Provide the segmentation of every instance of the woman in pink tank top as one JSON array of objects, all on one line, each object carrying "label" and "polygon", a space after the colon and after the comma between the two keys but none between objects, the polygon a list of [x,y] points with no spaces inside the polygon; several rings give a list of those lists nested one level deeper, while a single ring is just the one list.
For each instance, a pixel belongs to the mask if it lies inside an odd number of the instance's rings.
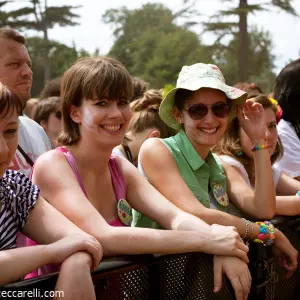
[{"label": "woman in pink tank top", "polygon": [[[218,265],[219,275],[226,265],[231,267],[236,277],[250,278],[247,263],[247,247],[237,235],[233,228],[221,226],[212,227],[196,217],[184,212],[172,204],[146,181],[132,164],[125,159],[111,156],[112,149],[122,143],[131,117],[131,111],[129,103],[132,98],[133,89],[131,76],[120,62],[108,57],[79,59],[62,77],[62,103],[63,129],[58,140],[61,147],[43,154],[36,162],[32,178],[41,190],[41,194],[57,209],[80,228],[92,235],[101,243],[105,256],[124,254],[175,253],[201,251],[217,255],[215,261]],[[131,207],[141,212],[160,224],[164,230],[130,227],[132,218]]]}]

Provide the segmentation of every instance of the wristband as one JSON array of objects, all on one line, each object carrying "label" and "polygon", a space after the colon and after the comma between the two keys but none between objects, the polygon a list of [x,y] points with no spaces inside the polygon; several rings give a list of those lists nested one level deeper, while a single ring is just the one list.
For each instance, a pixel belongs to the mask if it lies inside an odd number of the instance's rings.
[{"label": "wristband", "polygon": [[251,149],[251,151],[254,151],[252,152],[257,151],[262,149],[266,149],[271,147],[271,145],[266,143],[265,144],[259,145],[254,145]]},{"label": "wristband", "polygon": [[275,238],[275,230],[273,225],[270,221],[267,221],[263,222],[256,222],[256,224],[260,225],[260,230],[258,235],[254,242],[258,243],[262,243],[264,246],[268,246],[272,244]]}]

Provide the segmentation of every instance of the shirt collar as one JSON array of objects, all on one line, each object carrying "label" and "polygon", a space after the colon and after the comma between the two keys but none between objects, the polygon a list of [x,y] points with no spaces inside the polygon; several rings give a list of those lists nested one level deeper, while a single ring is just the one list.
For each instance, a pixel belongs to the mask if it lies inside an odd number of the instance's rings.
[{"label": "shirt collar", "polygon": [[182,130],[176,135],[174,137],[176,144],[182,153],[188,163],[193,170],[195,171],[203,166],[203,164],[206,164],[213,168],[214,167],[218,166],[218,165],[211,151],[209,151],[206,161],[203,160],[199,155],[192,144],[184,131]]}]

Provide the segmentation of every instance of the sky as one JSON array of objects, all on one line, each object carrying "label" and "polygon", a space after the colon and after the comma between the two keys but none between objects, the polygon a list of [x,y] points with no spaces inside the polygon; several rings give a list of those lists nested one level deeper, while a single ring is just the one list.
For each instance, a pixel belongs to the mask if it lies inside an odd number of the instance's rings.
[{"label": "sky", "polygon": [[[158,0],[154,1],[150,0],[111,0],[107,1],[99,0],[48,0],[48,6],[75,5],[81,5],[83,6],[75,11],[80,15],[79,26],[60,28],[62,27],[55,27],[49,31],[49,38],[53,39],[71,46],[75,43],[77,49],[84,49],[93,54],[96,48],[100,49],[100,54],[105,55],[113,45],[114,39],[112,35],[113,29],[110,25],[104,24],[101,19],[107,9],[118,8],[125,6],[129,9],[141,8],[144,3],[162,3],[173,11],[177,11],[182,8],[183,0]],[[267,12],[260,12],[255,15],[250,15],[248,23],[250,27],[253,24],[270,32],[274,43],[273,53],[276,57],[275,63],[275,72],[278,73],[289,61],[300,57],[300,17],[294,17],[283,12],[278,9],[271,9]],[[239,2],[236,0],[225,1],[219,0],[196,0],[195,8],[202,14],[207,17],[214,14],[221,9],[225,9],[229,6],[234,7]],[[203,43],[212,43],[214,40],[214,35],[206,33],[200,36]],[[248,4],[256,4],[268,2],[267,0],[248,0]],[[300,0],[294,0],[294,6],[300,16]],[[200,24],[192,28],[199,34],[203,31]],[[15,0],[17,6],[23,6],[26,0]]]}]

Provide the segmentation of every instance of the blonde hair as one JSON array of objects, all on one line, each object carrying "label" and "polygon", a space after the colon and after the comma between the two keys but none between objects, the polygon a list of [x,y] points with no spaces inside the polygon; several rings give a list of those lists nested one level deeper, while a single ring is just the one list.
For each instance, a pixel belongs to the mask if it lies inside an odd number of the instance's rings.
[{"label": "blonde hair", "polygon": [[[243,164],[249,176],[250,180],[254,177],[253,163],[253,159],[248,157],[243,151],[240,140],[239,133],[240,126],[239,122],[236,117],[228,126],[222,139],[219,143],[213,150],[215,152],[221,155],[227,155],[232,157],[239,161],[242,165]],[[277,107],[266,95],[260,95],[252,100],[259,103],[266,109],[271,108],[276,116],[277,111]],[[278,135],[276,147],[274,152],[271,157],[272,164],[283,156],[283,145]]]}]

